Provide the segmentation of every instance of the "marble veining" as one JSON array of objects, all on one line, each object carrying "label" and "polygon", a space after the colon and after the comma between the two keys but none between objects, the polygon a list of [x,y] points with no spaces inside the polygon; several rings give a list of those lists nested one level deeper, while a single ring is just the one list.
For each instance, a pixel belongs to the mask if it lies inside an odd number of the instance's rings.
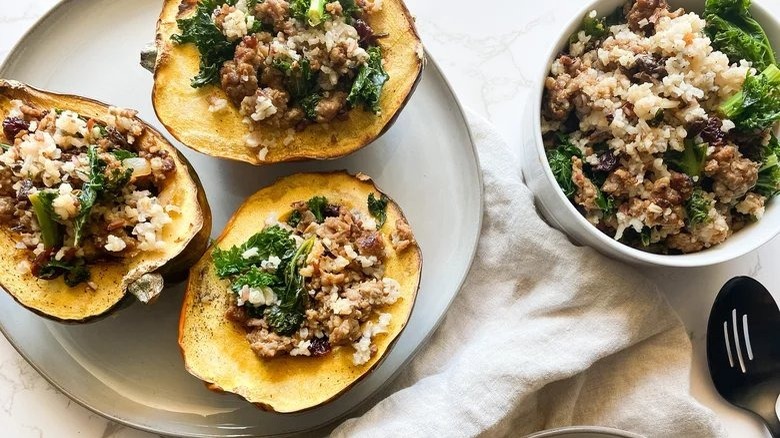
[{"label": "marble veining", "polygon": [[[485,3],[487,12],[474,10],[471,2],[464,0],[441,1],[407,0],[408,8],[415,13],[420,33],[427,48],[447,75],[463,105],[488,118],[512,145],[519,145],[523,134],[517,127],[529,93],[544,62],[543,56],[556,34],[583,7],[581,0],[565,0],[542,2],[527,0],[493,0]],[[758,278],[780,298],[780,278],[771,271],[772,265],[761,261],[776,260],[780,254],[780,239],[776,239],[755,252],[730,263],[708,268],[687,270],[657,269],[648,272],[678,311],[690,334],[694,345],[694,359],[691,376],[693,395],[718,413],[733,436],[762,436],[764,430],[756,420],[725,404],[713,390],[707,374],[704,341],[708,312],[715,295],[723,283],[735,275],[748,275]],[[62,395],[21,358],[5,338],[0,337],[0,423],[3,427],[2,436],[20,437],[149,438],[155,435],[127,428],[98,416]],[[53,0],[29,0],[0,8],[0,61],[2,61],[26,30],[57,1]],[[754,0],[780,16],[780,3],[767,0]]]}]

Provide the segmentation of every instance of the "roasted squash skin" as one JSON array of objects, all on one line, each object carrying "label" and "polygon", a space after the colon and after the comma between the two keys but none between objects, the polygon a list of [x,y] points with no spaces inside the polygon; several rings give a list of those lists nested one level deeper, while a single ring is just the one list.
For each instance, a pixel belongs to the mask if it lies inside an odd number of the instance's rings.
[{"label": "roasted squash skin", "polygon": [[321,160],[338,158],[359,150],[386,132],[394,122],[409,99],[420,80],[425,61],[423,49],[411,15],[402,0],[384,0],[382,10],[367,17],[368,24],[378,33],[387,33],[377,44],[382,48],[385,69],[390,77],[383,90],[380,101],[381,114],[377,115],[359,108],[352,109],[345,120],[335,120],[328,124],[314,124],[293,135],[292,142],[288,139],[288,130],[262,126],[262,138],[276,144],[261,161],[258,156],[258,149],[251,149],[244,143],[249,130],[238,110],[231,105],[218,113],[209,112],[208,97],[226,98],[225,94],[216,84],[197,89],[190,87],[190,79],[198,73],[200,56],[194,44],[177,45],[171,41],[171,36],[180,32],[175,20],[192,15],[198,0],[165,0],[157,27],[156,45],[157,51],[152,101],[159,119],[170,133],[184,144],[198,151],[211,156],[250,163],[255,165],[311,159]]},{"label": "roasted squash skin", "polygon": [[[128,286],[146,274],[160,274],[167,279],[180,278],[207,248],[211,229],[211,213],[201,184],[188,161],[157,131],[145,123],[145,133],[136,140],[140,144],[154,144],[168,151],[176,164],[176,172],[166,180],[158,197],[166,203],[171,202],[181,208],[181,213],[172,215],[173,222],[165,226],[163,236],[167,244],[164,250],[139,254],[122,262],[103,262],[90,265],[91,281],[97,286],[96,291],[83,283],[73,287],[66,286],[62,277],[51,280],[36,279],[31,273],[20,274],[15,267],[30,256],[15,249],[15,232],[0,228],[0,286],[22,305],[44,317],[66,323],[81,323],[93,320],[127,304]],[[87,117],[103,120],[108,113],[108,105],[84,97],[46,92],[15,81],[0,79],[0,119],[4,119],[11,108],[10,100],[18,99],[40,108],[59,108],[71,110]]]},{"label": "roasted squash skin", "polygon": [[400,281],[402,298],[382,311],[393,314],[388,334],[375,338],[378,351],[365,365],[353,366],[351,347],[338,347],[324,357],[286,356],[270,359],[261,359],[256,356],[245,337],[245,329],[224,316],[233,296],[227,281],[217,278],[211,256],[214,246],[225,249],[240,244],[263,227],[265,218],[272,214],[282,216],[289,212],[291,203],[319,195],[325,196],[330,201],[367,213],[366,200],[370,193],[381,194],[369,178],[361,174],[356,177],[344,172],[298,174],[284,178],[254,194],[238,209],[212,247],[191,270],[180,320],[179,341],[187,371],[206,382],[209,389],[237,394],[264,410],[285,413],[297,412],[318,406],[336,398],[372,371],[385,357],[406,325],[411,314],[420,280],[422,261],[420,249],[416,243],[397,254],[389,244],[391,234],[396,228],[396,220],[404,217],[398,205],[391,201],[387,208],[387,221],[380,231],[387,245],[386,275]]}]

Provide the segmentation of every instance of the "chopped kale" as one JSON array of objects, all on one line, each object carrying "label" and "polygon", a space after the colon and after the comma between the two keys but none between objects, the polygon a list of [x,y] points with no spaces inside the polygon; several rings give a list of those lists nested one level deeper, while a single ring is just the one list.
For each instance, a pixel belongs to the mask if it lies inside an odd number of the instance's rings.
[{"label": "chopped kale", "polygon": [[745,80],[741,91],[730,98],[720,106],[720,112],[727,118],[733,121],[740,131],[749,131],[764,130],[770,128],[776,121],[780,120],[780,69],[774,65],[770,65],[758,76],[748,74]]},{"label": "chopped kale", "polygon": [[596,199],[596,204],[605,216],[609,216],[615,213],[616,209],[615,203],[614,199],[610,196],[605,195],[601,190],[597,188],[598,192],[598,195]]},{"label": "chopped kale", "polygon": [[177,44],[194,43],[198,49],[201,57],[199,73],[192,79],[191,84],[195,89],[211,84],[219,84],[219,72],[224,62],[233,58],[235,49],[238,42],[230,42],[217,27],[212,18],[212,12],[223,3],[214,0],[199,0],[195,13],[192,17],[176,20],[181,33],[172,36],[172,40]]},{"label": "chopped kale", "polygon": [[386,221],[386,210],[388,203],[389,199],[383,193],[378,200],[372,192],[368,197],[367,203],[370,214],[376,219],[377,225],[377,230],[383,226]]},{"label": "chopped kale", "polygon": [[582,157],[582,151],[571,143],[568,135],[559,132],[556,136],[556,141],[555,148],[547,151],[547,158],[554,177],[566,196],[570,198],[577,191],[572,180],[572,157]]},{"label": "chopped kale", "polygon": [[652,228],[646,227],[644,227],[641,232],[640,235],[640,239],[643,246],[646,247],[650,246],[651,242],[652,232]]},{"label": "chopped kale", "polygon": [[82,189],[78,196],[79,206],[79,211],[74,222],[74,233],[75,245],[78,246],[82,236],[82,232],[87,220],[100,192],[104,189],[105,183],[105,177],[104,172],[105,164],[100,160],[96,146],[90,145],[87,152],[89,164],[89,168],[88,181],[83,184]]},{"label": "chopped kale", "polygon": [[54,200],[58,195],[56,191],[50,190],[43,190],[29,195],[29,199],[32,205],[41,233],[41,235],[45,248],[53,248],[61,243],[62,238],[59,224],[55,221],[59,219],[52,206]]},{"label": "chopped kale", "polygon": [[761,26],[752,16],[749,11],[751,0],[706,0],[704,16],[706,23],[705,32],[712,42],[713,47],[727,55],[731,62],[738,62],[743,59],[750,61],[755,68],[762,70],[775,63],[775,54],[767,36]]},{"label": "chopped kale", "polygon": [[380,99],[381,93],[385,83],[389,80],[389,76],[385,71],[382,65],[382,53],[380,47],[372,47],[367,50],[369,54],[369,60],[360,69],[347,98],[348,103],[353,107],[361,106],[366,110],[372,111],[376,114],[381,113]]},{"label": "chopped kale", "polygon": [[290,214],[290,216],[287,221],[287,223],[289,226],[294,228],[298,226],[298,225],[302,219],[302,216],[300,212],[301,211],[295,210]]},{"label": "chopped kale", "polygon": [[105,198],[113,196],[121,192],[122,188],[125,187],[132,177],[133,172],[133,168],[114,168],[105,180],[104,186],[100,193],[101,197]]},{"label": "chopped kale", "polygon": [[312,236],[299,247],[291,257],[286,258],[282,265],[284,283],[285,287],[276,291],[280,303],[268,309],[265,315],[270,328],[280,335],[290,335],[298,328],[303,320],[308,294],[305,288],[305,281],[299,270],[305,263],[306,259],[314,244],[314,237]]},{"label": "chopped kale", "polygon": [[62,275],[67,286],[72,287],[89,280],[91,276],[90,272],[86,265],[84,259],[79,258],[71,262],[67,262],[55,260],[51,260],[41,267],[37,274],[38,278],[49,280],[56,278]]},{"label": "chopped kale", "polygon": [[251,288],[259,289],[278,285],[279,281],[277,275],[263,270],[255,266],[254,266],[231,282],[231,287],[234,292],[239,293],[244,286],[248,286]]},{"label": "chopped kale", "polygon": [[309,19],[307,16],[311,0],[291,0],[289,3],[289,10],[292,17],[300,21],[305,22]]},{"label": "chopped kale", "polygon": [[602,17],[600,18],[593,13],[589,13],[583,18],[580,29],[570,37],[569,42],[574,43],[579,40],[579,32],[581,31],[585,33],[585,35],[589,36],[593,39],[597,40],[603,38],[609,34],[608,26],[606,22],[606,18]]},{"label": "chopped kale", "polygon": [[312,120],[316,120],[317,116],[316,108],[320,101],[322,97],[319,93],[314,93],[300,100],[299,103],[304,112],[307,119]]},{"label": "chopped kale", "polygon": [[703,189],[697,187],[693,192],[686,204],[687,221],[687,225],[689,228],[706,223],[710,221],[709,212],[712,205],[712,200]]},{"label": "chopped kale", "polygon": [[311,70],[310,63],[305,57],[297,63],[297,67],[291,68],[288,74],[287,85],[287,89],[290,93],[291,97],[296,101],[303,99],[313,93],[316,87],[316,77]]},{"label": "chopped kale", "polygon": [[772,198],[780,193],[780,143],[773,133],[768,144],[762,152],[762,161],[758,176],[758,180],[755,189],[756,192],[768,198]]},{"label": "chopped kale", "polygon": [[328,202],[326,198],[322,196],[315,196],[308,201],[307,205],[309,209],[315,217],[317,223],[322,223],[325,218],[325,209],[327,206]]},{"label": "chopped kale", "polygon": [[351,25],[352,19],[359,17],[362,13],[362,9],[356,4],[355,0],[338,0],[342,7],[342,15],[347,23]]},{"label": "chopped kale", "polygon": [[304,312],[292,310],[288,310],[280,306],[274,306],[267,309],[264,315],[269,327],[275,332],[281,335],[291,335],[299,328],[304,319]]},{"label": "chopped kale", "polygon": [[674,169],[684,173],[693,178],[701,176],[704,166],[706,158],[706,153],[708,145],[705,143],[697,144],[692,140],[685,140],[685,151],[670,151],[665,154],[665,161]]},{"label": "chopped kale", "polygon": [[134,152],[123,149],[114,149],[109,152],[118,160],[121,161],[126,159],[138,157],[138,155]]},{"label": "chopped kale", "polygon": [[[244,244],[224,250],[217,247],[211,253],[218,277],[225,278],[242,274],[257,264],[271,256],[276,256],[281,258],[295,251],[295,242],[290,236],[290,232],[285,230],[278,226],[270,226],[249,238]],[[257,247],[257,253],[248,257],[244,257],[246,251]]]}]

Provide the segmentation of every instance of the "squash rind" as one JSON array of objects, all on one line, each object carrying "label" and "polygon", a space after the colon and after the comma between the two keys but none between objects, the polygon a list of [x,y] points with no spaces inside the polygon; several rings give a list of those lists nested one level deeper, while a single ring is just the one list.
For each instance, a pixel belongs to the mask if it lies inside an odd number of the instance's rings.
[{"label": "squash rind", "polygon": [[[388,203],[387,221],[381,230],[387,247],[386,276],[396,279],[401,285],[401,299],[393,305],[381,310],[392,314],[389,333],[375,338],[378,353],[364,365],[356,366],[352,363],[353,348],[349,346],[336,348],[329,354],[321,358],[287,356],[271,359],[259,359],[250,348],[243,328],[224,317],[232,296],[227,281],[216,277],[211,259],[212,247],[191,270],[179,324],[179,342],[187,370],[205,382],[210,389],[239,395],[262,409],[282,413],[298,412],[318,406],[336,398],[371,372],[386,356],[405,327],[413,309],[422,269],[422,254],[416,243],[398,254],[389,243],[389,236],[395,229],[396,220],[405,216],[393,200]],[[333,201],[367,213],[366,201],[369,193],[381,194],[370,179],[360,174],[356,177],[344,172],[298,174],[283,178],[253,195],[237,210],[214,245],[224,248],[239,244],[263,227],[265,218],[272,214],[278,217],[289,211],[291,202],[322,195]]]}]

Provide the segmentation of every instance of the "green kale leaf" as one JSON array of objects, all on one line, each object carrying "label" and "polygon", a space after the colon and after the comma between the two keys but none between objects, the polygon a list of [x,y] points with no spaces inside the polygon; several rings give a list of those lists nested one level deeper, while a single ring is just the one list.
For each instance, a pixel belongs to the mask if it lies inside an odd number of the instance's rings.
[{"label": "green kale leaf", "polygon": [[579,39],[579,32],[582,31],[593,39],[598,40],[607,36],[609,32],[608,26],[605,17],[592,16],[589,12],[583,19],[580,28],[577,32],[570,36],[569,41],[571,43],[576,43]]},{"label": "green kale leaf", "polygon": [[295,228],[299,225],[302,218],[300,211],[296,210],[294,210],[290,215],[287,221],[287,223],[290,227]]},{"label": "green kale leaf", "polygon": [[309,209],[315,217],[317,223],[323,223],[325,216],[325,207],[327,206],[328,202],[326,198],[322,196],[315,196],[308,201],[307,205]]},{"label": "green kale leaf", "polygon": [[359,17],[362,13],[362,9],[356,4],[355,0],[338,0],[342,7],[342,15],[347,23],[350,25],[353,19]]},{"label": "green kale leaf", "polygon": [[741,91],[724,102],[719,108],[724,117],[732,120],[740,131],[758,131],[770,128],[776,121],[780,120],[780,69],[774,65],[770,65],[758,76],[748,74],[745,80]]},{"label": "green kale leaf", "polygon": [[687,222],[688,227],[694,227],[706,223],[710,221],[709,212],[712,205],[712,200],[703,189],[696,187],[686,204]]},{"label": "green kale leaf", "polygon": [[307,17],[310,4],[311,4],[311,0],[291,0],[289,3],[289,7],[290,15],[294,18],[300,21],[305,22],[309,19]]},{"label": "green kale leaf", "polygon": [[81,240],[83,229],[87,221],[100,192],[104,189],[105,183],[105,174],[104,176],[105,163],[99,159],[98,151],[95,145],[90,145],[87,152],[89,165],[88,181],[83,184],[81,191],[78,196],[79,206],[79,211],[74,222],[74,237],[75,241],[74,245],[78,246]]},{"label": "green kale leaf", "polygon": [[347,100],[350,105],[354,107],[360,105],[366,110],[372,111],[376,114],[381,113],[380,98],[385,83],[389,80],[389,76],[385,71],[382,65],[382,55],[380,47],[371,47],[367,50],[369,54],[369,60],[361,67],[348,95]]},{"label": "green kale leaf", "polygon": [[299,103],[305,114],[308,120],[316,120],[317,116],[316,108],[320,101],[322,97],[319,93],[314,93],[300,100]]},{"label": "green kale leaf", "polygon": [[121,161],[126,159],[138,157],[138,155],[134,152],[123,149],[114,149],[109,152],[118,160]]},{"label": "green kale leaf", "polygon": [[201,56],[199,73],[191,80],[191,87],[198,88],[219,83],[219,72],[224,62],[233,58],[237,42],[230,42],[217,27],[212,18],[212,12],[223,3],[213,0],[199,0],[195,13],[192,17],[176,20],[181,33],[172,36],[172,40],[178,44],[194,43],[199,51]]},{"label": "green kale leaf", "polygon": [[758,193],[768,198],[768,199],[780,194],[780,143],[773,133],[769,142],[762,152],[762,162],[759,171],[757,184],[754,190]]},{"label": "green kale leaf", "polygon": [[[217,247],[211,253],[218,277],[225,278],[243,274],[262,261],[267,259],[271,256],[283,257],[294,252],[295,248],[295,242],[288,231],[276,225],[264,229],[259,233],[252,236],[242,245],[223,250]],[[243,253],[253,248],[257,248],[257,254],[245,258]]]},{"label": "green kale leaf", "polygon": [[768,39],[766,34],[759,23],[753,18],[749,11],[751,0],[706,0],[704,16],[706,23],[705,32],[712,42],[713,47],[727,55],[731,62],[738,62],[742,59],[750,61],[756,69],[762,70],[775,63],[775,54]]},{"label": "green kale leaf", "polygon": [[673,169],[684,173],[691,177],[699,177],[702,173],[706,159],[707,143],[697,144],[692,140],[685,140],[685,151],[670,151],[665,154],[665,160]]},{"label": "green kale leaf", "polygon": [[572,158],[576,156],[581,158],[582,154],[581,150],[572,144],[568,135],[559,132],[556,135],[556,143],[555,148],[547,151],[548,162],[552,172],[558,184],[568,198],[572,197],[576,192],[576,188],[572,180]]},{"label": "green kale leaf", "polygon": [[68,287],[73,287],[79,284],[90,280],[91,274],[85,263],[84,259],[78,258],[71,262],[58,261],[53,259],[48,261],[38,272],[38,278],[49,280],[59,277],[60,275],[64,275],[64,281]]},{"label": "green kale leaf", "polygon": [[270,287],[278,285],[279,280],[277,276],[273,273],[268,272],[253,265],[249,270],[242,274],[232,281],[231,287],[234,292],[239,293],[244,286],[248,286],[251,288],[260,289],[266,287]]},{"label": "green kale leaf", "polygon": [[281,335],[289,335],[295,332],[303,321],[308,295],[305,286],[305,280],[299,271],[304,264],[314,244],[315,237],[311,236],[299,247],[291,257],[287,257],[280,267],[283,271],[285,287],[277,290],[277,295],[280,302],[266,311],[265,316],[270,328],[275,332]]},{"label": "green kale leaf", "polygon": [[389,199],[383,193],[378,200],[372,192],[368,197],[367,203],[368,209],[371,215],[376,219],[377,225],[377,230],[381,228],[386,221],[386,210],[388,203]]}]

